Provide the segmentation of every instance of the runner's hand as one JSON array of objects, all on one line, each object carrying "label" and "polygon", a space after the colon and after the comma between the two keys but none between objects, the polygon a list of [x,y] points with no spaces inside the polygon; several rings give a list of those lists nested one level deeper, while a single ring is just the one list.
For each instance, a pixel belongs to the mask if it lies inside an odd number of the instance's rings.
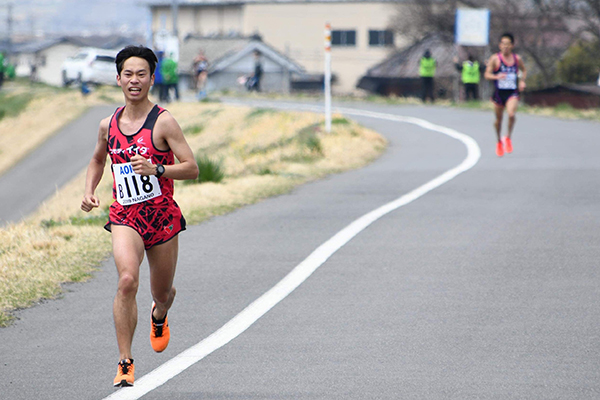
[{"label": "runner's hand", "polygon": [[505,73],[500,73],[495,75],[497,80],[501,80],[505,78],[506,78],[507,74]]},{"label": "runner's hand", "polygon": [[81,205],[81,209],[86,212],[90,211],[94,208],[99,206],[100,204],[99,199],[94,195],[84,195]]},{"label": "runner's hand", "polygon": [[152,164],[144,157],[138,154],[136,154],[130,159],[134,172],[140,175],[146,176],[155,175],[156,173],[156,165]]},{"label": "runner's hand", "polygon": [[521,80],[519,82],[519,91],[522,92],[525,90],[526,86],[526,85],[525,81]]}]

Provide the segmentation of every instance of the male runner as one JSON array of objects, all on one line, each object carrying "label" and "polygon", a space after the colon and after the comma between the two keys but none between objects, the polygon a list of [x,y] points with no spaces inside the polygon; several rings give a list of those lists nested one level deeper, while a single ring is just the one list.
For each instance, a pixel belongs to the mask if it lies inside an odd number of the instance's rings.
[{"label": "male runner", "polygon": [[[131,347],[137,320],[137,308],[136,297],[139,280],[139,269],[145,253],[150,267],[150,280],[153,302],[151,312],[151,345],[156,352],[161,352],[167,347],[170,336],[167,313],[173,302],[176,292],[173,282],[178,254],[178,233],[185,230],[185,220],[173,197],[173,179],[195,179],[198,174],[197,164],[178,124],[170,113],[149,101],[148,93],[153,83],[157,59],[152,50],[142,46],[128,46],[116,56],[117,82],[124,94],[125,106],[117,109],[113,115],[101,121],[96,146],[87,171],[85,193],[80,207],[87,212],[100,205],[95,191],[102,177],[107,154],[111,159],[114,182],[113,195],[116,201],[110,206],[109,220],[105,227],[112,235],[113,253],[118,273],[118,286],[113,306],[114,321],[120,358],[117,375],[114,380],[114,387],[131,386],[134,382],[134,368]],[[175,165],[174,157],[180,161]]]},{"label": "male runner", "polygon": [[[495,113],[496,119],[494,125],[496,130],[497,138],[496,154],[500,157],[504,155],[504,152],[511,153],[513,149],[511,139],[511,137],[515,122],[515,116],[518,105],[520,92],[524,90],[526,86],[525,81],[527,73],[524,63],[520,57],[512,52],[514,47],[514,36],[509,33],[505,33],[501,36],[499,45],[500,51],[490,57],[484,76],[488,80],[493,80],[495,84],[495,90],[492,97],[495,107]],[[502,140],[501,133],[501,126],[505,107],[508,113],[508,129],[507,134]],[[521,77],[517,76],[521,70]]]}]

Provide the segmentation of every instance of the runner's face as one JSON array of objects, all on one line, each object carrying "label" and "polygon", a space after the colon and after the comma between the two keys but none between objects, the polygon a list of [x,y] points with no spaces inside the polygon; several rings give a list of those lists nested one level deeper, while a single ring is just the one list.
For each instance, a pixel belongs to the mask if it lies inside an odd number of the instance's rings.
[{"label": "runner's face", "polygon": [[500,50],[504,55],[509,55],[512,51],[514,46],[510,39],[506,37],[503,37],[500,42],[499,46]]},{"label": "runner's face", "polygon": [[126,98],[133,101],[146,98],[150,89],[154,82],[154,75],[150,75],[150,68],[148,63],[145,59],[137,57],[130,57],[124,62],[121,74],[117,76],[118,85],[121,87]]}]

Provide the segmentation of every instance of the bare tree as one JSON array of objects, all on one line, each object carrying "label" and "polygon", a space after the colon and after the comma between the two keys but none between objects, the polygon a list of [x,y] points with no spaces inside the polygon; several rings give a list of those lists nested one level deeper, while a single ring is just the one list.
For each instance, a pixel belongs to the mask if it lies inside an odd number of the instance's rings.
[{"label": "bare tree", "polygon": [[578,30],[579,36],[585,37],[585,34],[589,35],[600,42],[600,1],[596,0],[554,0],[553,2],[555,7],[559,9],[560,12],[569,18],[570,22],[575,23],[574,27]]}]

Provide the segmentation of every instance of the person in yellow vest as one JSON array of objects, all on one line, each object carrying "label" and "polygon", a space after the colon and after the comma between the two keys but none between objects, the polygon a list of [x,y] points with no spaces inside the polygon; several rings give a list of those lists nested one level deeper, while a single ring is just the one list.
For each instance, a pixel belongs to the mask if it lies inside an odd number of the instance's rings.
[{"label": "person in yellow vest", "polygon": [[419,71],[419,75],[421,79],[422,85],[422,101],[425,102],[428,97],[430,98],[432,103],[434,102],[434,78],[436,70],[437,62],[431,55],[431,52],[428,48],[424,53],[420,61]]},{"label": "person in yellow vest", "polygon": [[454,59],[456,68],[461,72],[461,80],[465,89],[465,101],[474,100],[478,100],[479,96],[479,86],[481,75],[485,70],[485,65],[481,65],[470,53],[468,59],[461,64],[459,64],[457,58]]}]

